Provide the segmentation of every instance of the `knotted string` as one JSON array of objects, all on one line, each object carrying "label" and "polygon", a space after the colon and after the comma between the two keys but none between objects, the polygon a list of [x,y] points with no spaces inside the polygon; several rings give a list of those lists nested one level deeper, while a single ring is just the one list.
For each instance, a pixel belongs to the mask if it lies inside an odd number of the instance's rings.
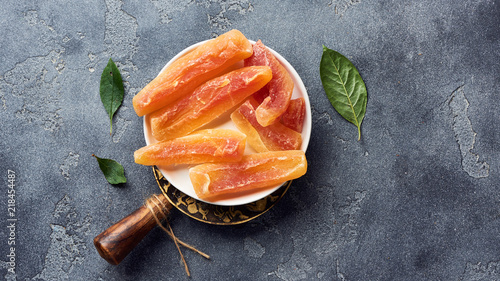
[{"label": "knotted string", "polygon": [[[183,262],[187,275],[190,276],[190,273],[187,264],[180,248],[179,244],[195,252],[208,259],[210,258],[210,256],[200,251],[194,247],[180,240],[175,236],[169,223],[168,224],[167,216],[169,212],[166,205],[162,202],[156,194],[155,194],[146,199],[145,205],[149,210],[153,216],[157,224],[174,242]],[[161,220],[165,220],[167,223],[168,229],[164,226]],[[158,213],[161,217],[158,217],[154,209],[155,207],[159,210]],[[163,188],[162,190],[163,194],[164,192]],[[165,198],[167,196],[164,194]]]}]

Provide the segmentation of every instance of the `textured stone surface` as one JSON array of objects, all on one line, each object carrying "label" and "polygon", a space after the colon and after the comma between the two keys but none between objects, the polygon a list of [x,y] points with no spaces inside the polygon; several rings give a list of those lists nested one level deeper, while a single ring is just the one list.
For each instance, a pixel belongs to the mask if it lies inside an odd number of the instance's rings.
[{"label": "textured stone surface", "polygon": [[[283,55],[297,70],[306,85],[312,105],[313,133],[308,152],[309,172],[296,182],[279,204],[264,215],[246,224],[230,227],[207,225],[175,212],[170,220],[177,236],[213,256],[209,261],[189,251],[183,251],[195,280],[500,280],[500,194],[499,189],[500,133],[500,1],[368,1],[364,0],[274,1],[240,0],[139,1],[117,0],[60,1],[5,1],[1,2],[0,15],[0,115],[2,122],[0,145],[0,225],[0,276],[8,280],[187,280],[174,243],[160,230],[155,228],[119,266],[111,266],[99,257],[91,241],[97,234],[141,205],[148,195],[158,191],[151,169],[133,164],[133,151],[144,144],[141,119],[133,111],[131,99],[175,54],[190,45],[237,27],[250,39],[260,40]],[[368,104],[360,142],[355,128],[340,117],[330,105],[321,86],[318,68],[323,44],[344,54],[356,65],[368,88]],[[124,102],[114,119],[114,133],[110,137],[108,119],[99,98],[100,73],[111,56],[121,70],[126,89]],[[8,184],[8,170],[16,171],[16,227],[15,232],[16,275],[9,273]],[[106,183],[92,154],[117,160],[124,165],[129,182],[116,188]]]}]

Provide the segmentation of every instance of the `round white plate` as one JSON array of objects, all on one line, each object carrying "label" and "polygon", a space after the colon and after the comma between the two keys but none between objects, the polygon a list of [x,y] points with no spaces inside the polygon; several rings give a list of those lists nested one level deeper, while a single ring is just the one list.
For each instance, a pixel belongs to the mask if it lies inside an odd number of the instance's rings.
[{"label": "round white plate", "polygon": [[[205,201],[198,198],[195,192],[189,177],[189,168],[195,165],[176,165],[174,166],[158,166],[165,178],[174,186],[181,191],[189,196],[201,201],[217,205],[232,206],[247,204],[261,199],[270,194],[282,185],[257,191],[253,193],[233,198],[215,201]],[[290,74],[294,83],[294,87],[292,99],[303,97],[306,105],[306,112],[302,134],[302,141],[301,150],[306,151],[310,139],[311,131],[311,115],[310,102],[304,85],[301,79],[293,67],[279,54],[272,49],[268,48],[280,62]],[[202,128],[224,128],[238,130],[229,117],[232,109],[225,114]],[[152,144],[158,141],[152,136],[150,126],[148,115],[143,118],[144,126],[144,132],[147,145]],[[207,41],[202,41],[186,48],[170,60],[163,68],[160,73],[175,60]],[[246,147],[245,154],[255,153],[247,143]],[[249,41],[253,44],[255,41]],[[240,61],[241,66],[244,65]]]}]

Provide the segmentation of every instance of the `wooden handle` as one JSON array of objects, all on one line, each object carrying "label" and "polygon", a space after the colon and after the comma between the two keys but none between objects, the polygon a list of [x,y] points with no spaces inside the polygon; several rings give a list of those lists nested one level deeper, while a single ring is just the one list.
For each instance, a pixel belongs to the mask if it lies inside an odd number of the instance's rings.
[{"label": "wooden handle", "polygon": [[[102,257],[111,264],[116,265],[120,263],[151,230],[157,224],[149,208],[144,205],[103,232],[94,238],[94,244],[97,250]],[[148,200],[150,200],[150,205],[153,209],[157,218],[162,219],[164,214],[168,214],[172,206],[163,194],[151,196]]]}]

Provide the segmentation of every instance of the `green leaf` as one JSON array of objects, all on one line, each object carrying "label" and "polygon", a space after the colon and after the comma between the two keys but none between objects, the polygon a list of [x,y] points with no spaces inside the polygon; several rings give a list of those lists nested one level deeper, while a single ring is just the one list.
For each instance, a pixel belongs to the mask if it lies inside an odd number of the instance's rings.
[{"label": "green leaf", "polygon": [[110,159],[100,158],[92,154],[97,160],[98,164],[106,179],[110,184],[115,184],[126,183],[126,178],[124,174],[124,169],[122,165],[115,161]]},{"label": "green leaf", "polygon": [[112,120],[115,113],[122,103],[124,95],[124,88],[122,79],[119,71],[112,59],[110,58],[107,65],[104,69],[101,75],[100,88],[100,97],[105,109],[109,116],[110,120],[110,135],[112,132]]},{"label": "green leaf", "polygon": [[358,141],[361,137],[361,131],[360,127],[366,111],[367,97],[367,92],[365,84],[355,66],[345,57],[341,54],[324,46],[323,47],[323,53],[320,64],[320,76],[326,94],[330,102],[339,114],[358,128]]}]

